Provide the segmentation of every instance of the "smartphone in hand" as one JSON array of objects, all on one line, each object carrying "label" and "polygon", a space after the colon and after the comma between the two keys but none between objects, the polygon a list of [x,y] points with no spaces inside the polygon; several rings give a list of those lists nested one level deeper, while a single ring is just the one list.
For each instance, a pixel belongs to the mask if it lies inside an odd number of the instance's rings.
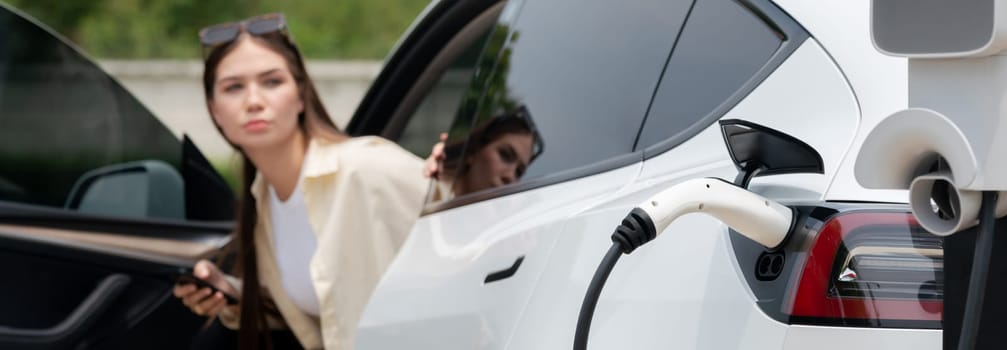
[{"label": "smartphone in hand", "polygon": [[195,276],[191,268],[180,268],[175,277],[176,284],[184,285],[185,284],[193,284],[200,288],[210,288],[213,293],[219,292],[225,297],[227,305],[234,305],[238,304],[238,299],[226,292],[221,291],[217,288],[208,282]]}]

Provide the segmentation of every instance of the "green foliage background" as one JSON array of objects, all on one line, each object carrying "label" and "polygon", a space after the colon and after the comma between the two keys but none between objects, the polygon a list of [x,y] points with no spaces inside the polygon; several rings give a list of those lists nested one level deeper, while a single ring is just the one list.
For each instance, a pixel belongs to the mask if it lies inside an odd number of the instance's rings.
[{"label": "green foliage background", "polygon": [[398,38],[430,0],[143,0],[4,0],[9,4],[40,20],[79,45],[92,56],[100,58],[142,59],[151,58],[199,58],[202,52],[196,35],[200,28],[214,24],[242,19],[263,13],[284,12],[295,40],[308,58],[365,59],[379,59],[384,57]]}]

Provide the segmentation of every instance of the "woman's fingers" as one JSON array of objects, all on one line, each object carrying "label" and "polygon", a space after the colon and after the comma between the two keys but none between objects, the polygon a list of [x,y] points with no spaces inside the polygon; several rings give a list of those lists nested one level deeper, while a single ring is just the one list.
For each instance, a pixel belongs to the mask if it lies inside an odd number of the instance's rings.
[{"label": "woman's fingers", "polygon": [[430,155],[425,161],[424,176],[436,179],[441,172],[442,163],[445,159],[444,144],[447,138],[447,133],[441,133],[439,137],[440,141],[433,146]]},{"label": "woman's fingers", "polygon": [[195,314],[203,316],[214,316],[222,310],[226,305],[226,300],[221,292],[214,292],[209,288],[201,288],[182,296],[182,303],[192,310]]},{"label": "woman's fingers", "polygon": [[226,281],[222,272],[212,263],[206,260],[200,260],[193,268],[193,274],[197,278],[201,279],[210,283],[220,290],[215,292],[210,288],[202,288],[192,283],[176,284],[172,291],[174,296],[180,299],[182,303],[194,313],[203,316],[214,316],[222,310],[226,305],[226,299],[221,291],[237,295],[237,290]]},{"label": "woman's fingers", "polygon": [[193,273],[196,277],[208,282],[221,291],[229,294],[233,296],[237,296],[241,293],[229,283],[227,281],[223,274],[216,265],[209,261],[204,259],[197,262],[193,269]]},{"label": "woman's fingers", "polygon": [[216,316],[226,304],[226,300],[220,292],[217,292],[201,301],[197,307],[202,311],[204,316]]},{"label": "woman's fingers", "polygon": [[195,291],[196,291],[197,287],[192,284],[175,284],[173,290],[173,295],[176,297],[181,298]]},{"label": "woman's fingers", "polygon": [[199,288],[194,285],[188,284],[183,285],[176,285],[173,292],[181,300],[184,305],[189,306],[197,299],[200,292]]},{"label": "woman's fingers", "polygon": [[432,147],[431,155],[427,158],[425,162],[424,175],[430,178],[435,178],[438,176],[440,164],[443,160],[443,150],[444,146],[443,143],[437,143]]},{"label": "woman's fingers", "polygon": [[212,291],[210,288],[201,288],[197,290],[182,297],[183,304],[191,308],[192,308],[198,305],[205,299],[211,295]]}]

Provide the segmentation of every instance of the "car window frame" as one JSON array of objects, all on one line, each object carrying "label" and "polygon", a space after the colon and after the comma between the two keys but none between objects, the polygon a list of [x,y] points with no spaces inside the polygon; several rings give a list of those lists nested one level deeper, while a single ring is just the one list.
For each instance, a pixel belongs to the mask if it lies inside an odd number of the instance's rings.
[{"label": "car window frame", "polygon": [[[649,111],[637,135],[638,144],[633,149],[642,152],[644,160],[657,156],[674,148],[695,136],[720,119],[757,87],[778,67],[811,36],[804,27],[777,6],[768,0],[735,0],[738,4],[757,17],[778,35],[782,36],[781,44],[773,54],[759,70],[754,74],[737,90],[705,116],[699,119],[690,126],[671,135],[658,142],[648,145],[640,145],[639,141],[644,130],[649,125],[648,121],[651,116]],[[660,84],[655,91],[655,97],[661,88]],[[686,19],[685,27],[689,25],[689,19]]]},{"label": "car window frame", "polygon": [[[644,152],[635,149],[635,142],[639,135],[638,131],[632,137],[627,151],[586,164],[548,173],[537,177],[522,180],[516,183],[483,190],[458,196],[445,200],[425,203],[421,215],[424,216],[443,211],[514,194],[615,170],[644,161]],[[649,97],[648,105],[643,111],[644,115],[638,120],[627,128],[642,128],[649,112],[649,107],[660,84],[660,80],[656,80]],[[674,46],[678,39],[677,33],[674,40],[663,55],[664,59],[656,71],[662,72],[674,50]],[[682,26],[677,29],[679,34],[687,21],[695,2],[691,0],[682,22]],[[486,89],[482,89],[479,104],[484,103]],[[520,21],[520,11],[518,11],[515,21]],[[476,122],[474,115],[469,118],[472,123]],[[494,61],[494,70],[491,74],[497,74]],[[465,139],[466,148],[469,141]]]},{"label": "car window frame", "polygon": [[445,201],[426,203],[423,208],[421,216],[427,215],[484,201],[531,190],[594,175],[621,168],[643,161],[643,151],[635,151],[608,158],[598,162],[527,180],[523,180],[518,183],[479,191],[459,196]]},{"label": "car window frame", "polygon": [[[408,90],[381,131],[381,136],[398,142],[417,116],[417,112],[433,91],[437,89],[441,80],[448,73],[455,62],[476,45],[485,44],[486,38],[491,34],[508,0],[501,0],[475,17],[450,39],[428,64],[412,86]],[[483,47],[480,47],[478,52],[482,53]],[[433,141],[436,135],[430,135]]]},{"label": "car window frame", "polygon": [[411,27],[409,31],[386,59],[381,71],[373,81],[344,130],[349,136],[381,135],[396,110],[430,62],[452,38],[454,33],[462,28],[479,15],[502,0],[443,0],[432,2],[423,12],[421,16]]}]

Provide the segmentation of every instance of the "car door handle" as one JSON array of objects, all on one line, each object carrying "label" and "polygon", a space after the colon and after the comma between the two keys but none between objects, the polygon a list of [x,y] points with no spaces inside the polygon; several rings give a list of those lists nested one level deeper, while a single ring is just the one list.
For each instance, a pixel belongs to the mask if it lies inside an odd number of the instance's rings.
[{"label": "car door handle", "polygon": [[117,298],[126,288],[130,282],[130,276],[116,273],[108,276],[101,280],[92,292],[63,320],[50,328],[40,329],[26,329],[0,326],[0,348],[35,349],[46,349],[70,347],[82,336],[88,332],[102,314]]},{"label": "car door handle", "polygon": [[525,256],[519,256],[515,261],[509,268],[502,270],[490,273],[485,277],[484,284],[490,283],[505,279],[511,277],[515,274],[522,263]]}]

